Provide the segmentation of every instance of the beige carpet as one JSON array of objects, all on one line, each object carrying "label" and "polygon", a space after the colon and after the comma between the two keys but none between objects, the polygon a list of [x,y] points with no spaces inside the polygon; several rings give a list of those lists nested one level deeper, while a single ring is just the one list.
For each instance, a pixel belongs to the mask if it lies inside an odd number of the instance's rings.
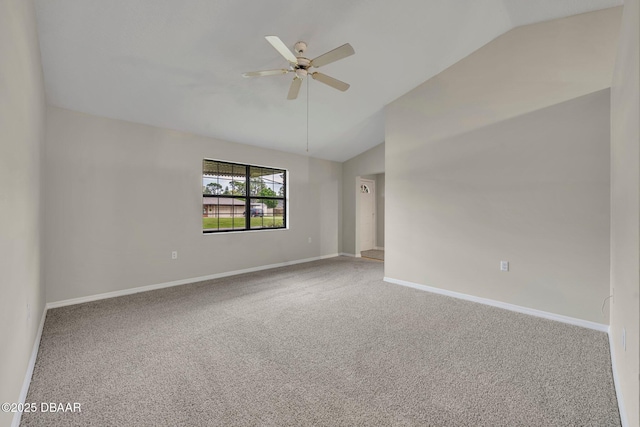
[{"label": "beige carpet", "polygon": [[302,426],[308,425],[531,426],[619,426],[606,334],[382,282],[383,263],[342,257],[51,310],[48,314],[27,402],[81,402],[81,413],[24,413],[23,426],[93,425],[98,426]]},{"label": "beige carpet", "polygon": [[382,250],[368,250],[366,251],[362,251],[361,254],[362,257],[378,260],[380,261],[384,261],[384,251]]}]

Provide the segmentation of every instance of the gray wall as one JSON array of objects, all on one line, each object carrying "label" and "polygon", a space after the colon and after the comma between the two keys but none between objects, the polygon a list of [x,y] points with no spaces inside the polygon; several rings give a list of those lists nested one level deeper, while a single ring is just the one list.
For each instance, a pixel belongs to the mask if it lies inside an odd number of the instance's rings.
[{"label": "gray wall", "polygon": [[357,192],[357,177],[368,175],[374,175],[385,171],[385,144],[381,143],[375,147],[347,161],[342,164],[342,252],[351,255],[356,255],[359,251],[359,233],[357,229],[357,212],[358,199],[356,198]]},{"label": "gray wall", "polygon": [[[394,108],[397,122],[412,127],[420,122],[421,137],[413,140],[417,145],[471,131],[478,128],[600,90],[610,88],[612,79],[623,8],[618,7],[520,27],[507,32],[393,102],[385,109]],[[385,133],[388,146],[389,124],[386,114]]]},{"label": "gray wall", "polygon": [[[609,293],[609,88],[622,10],[617,8],[526,26],[510,31],[389,105],[386,110],[386,197],[385,276],[600,323],[609,323],[599,309]],[[510,261],[511,272],[500,273],[499,261]]]},{"label": "gray wall", "polygon": [[[339,223],[341,176],[341,164],[121,121],[93,116],[51,107],[47,109],[47,134],[45,156],[46,191],[45,202],[46,222],[45,257],[47,300],[51,302],[261,266],[335,254],[339,251]],[[285,168],[289,170],[289,205],[290,229],[247,233],[201,234],[201,164],[203,157]],[[171,260],[172,250],[178,250],[178,260]]]},{"label": "gray wall", "polygon": [[[33,5],[31,1],[23,0],[0,1],[0,271],[2,276],[0,282],[0,402],[17,402],[18,400],[44,307],[44,290],[41,269],[40,247],[42,238],[40,199],[40,183],[41,149],[44,136],[44,100],[43,81]],[[13,414],[0,411],[0,425],[10,425]]]},{"label": "gray wall", "polygon": [[[387,141],[387,223],[385,276],[601,323],[608,323],[599,310],[609,291],[609,91],[605,90],[458,136],[403,150],[402,140],[391,138]],[[510,271],[506,274],[499,271],[500,260],[510,261]]]},{"label": "gray wall", "polygon": [[[638,0],[625,0],[622,28],[612,87],[611,108],[611,290],[615,295],[611,302],[611,330],[614,360],[617,369],[629,426],[640,426],[640,397],[638,380],[640,361],[639,343],[640,305],[639,301],[640,289],[640,199],[640,64],[640,5]],[[622,328],[626,328],[626,351],[622,345]]]}]

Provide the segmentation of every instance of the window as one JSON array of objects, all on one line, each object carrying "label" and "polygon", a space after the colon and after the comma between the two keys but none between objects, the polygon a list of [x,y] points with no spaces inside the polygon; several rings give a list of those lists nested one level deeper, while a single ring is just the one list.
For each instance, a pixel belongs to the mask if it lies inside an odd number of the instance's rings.
[{"label": "window", "polygon": [[202,182],[203,200],[203,233],[286,228],[286,182],[287,170],[259,166],[204,159],[203,164]]}]

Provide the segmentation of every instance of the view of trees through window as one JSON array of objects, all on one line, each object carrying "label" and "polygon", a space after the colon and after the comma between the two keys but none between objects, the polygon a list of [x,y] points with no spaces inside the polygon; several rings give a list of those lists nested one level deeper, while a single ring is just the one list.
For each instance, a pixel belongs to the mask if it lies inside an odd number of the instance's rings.
[{"label": "view of trees through window", "polygon": [[208,233],[214,232],[282,228],[286,228],[286,170],[259,166],[232,163],[205,159],[203,163],[202,187],[203,197],[203,232]]}]

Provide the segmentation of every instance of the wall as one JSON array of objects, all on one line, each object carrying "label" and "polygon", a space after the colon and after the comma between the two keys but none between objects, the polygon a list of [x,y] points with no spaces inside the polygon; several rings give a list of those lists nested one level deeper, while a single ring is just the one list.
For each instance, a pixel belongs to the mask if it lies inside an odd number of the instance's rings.
[{"label": "wall", "polygon": [[[622,9],[615,8],[517,28],[508,32],[386,107],[386,201],[385,276],[600,323],[609,323],[599,309],[609,293],[609,102],[608,98]],[[500,260],[510,260],[511,271],[503,274],[498,269]]]},{"label": "wall", "polygon": [[385,114],[386,129],[389,125],[389,108],[393,113],[396,121],[420,130],[422,136],[413,140],[417,144],[465,133],[481,127],[610,87],[612,78],[621,19],[622,7],[617,7],[516,28],[502,35],[390,104]]},{"label": "wall", "polygon": [[[40,179],[41,149],[44,136],[44,98],[43,81],[33,5],[31,1],[21,0],[2,0],[0,4],[0,273],[0,382],[0,402],[18,402],[44,307],[44,290],[41,270],[40,243],[42,239],[42,231],[40,211]],[[0,425],[10,425],[13,414],[0,411]]]},{"label": "wall", "polygon": [[[387,140],[387,225],[385,271],[387,277],[408,281],[600,323],[608,323],[599,310],[609,291],[609,90],[605,90],[495,124],[461,135],[406,148],[403,142],[421,137],[418,129],[392,130],[393,136]],[[500,260],[510,261],[510,271],[504,274],[499,271]]]},{"label": "wall", "polygon": [[[639,297],[640,289],[640,228],[640,148],[640,80],[640,8],[638,0],[625,0],[621,34],[611,93],[611,292],[615,294],[610,307],[610,312],[613,361],[616,367],[625,411],[629,426],[640,426],[639,364],[640,308]],[[622,345],[622,328],[626,328],[626,351]]]},{"label": "wall", "polygon": [[[105,118],[49,107],[47,111],[47,136],[45,154],[46,193],[45,200],[46,223],[45,256],[47,301],[57,301],[144,286],[338,253],[341,164]],[[203,157],[285,168],[289,170],[289,207],[290,229],[247,233],[201,234],[201,166]],[[178,250],[178,260],[172,260],[170,253]]]},{"label": "wall", "polygon": [[347,254],[354,255],[359,254],[359,232],[357,228],[357,215],[358,199],[356,198],[358,186],[357,177],[368,175],[374,175],[385,171],[385,144],[382,143],[347,161],[342,164],[342,252]]}]

